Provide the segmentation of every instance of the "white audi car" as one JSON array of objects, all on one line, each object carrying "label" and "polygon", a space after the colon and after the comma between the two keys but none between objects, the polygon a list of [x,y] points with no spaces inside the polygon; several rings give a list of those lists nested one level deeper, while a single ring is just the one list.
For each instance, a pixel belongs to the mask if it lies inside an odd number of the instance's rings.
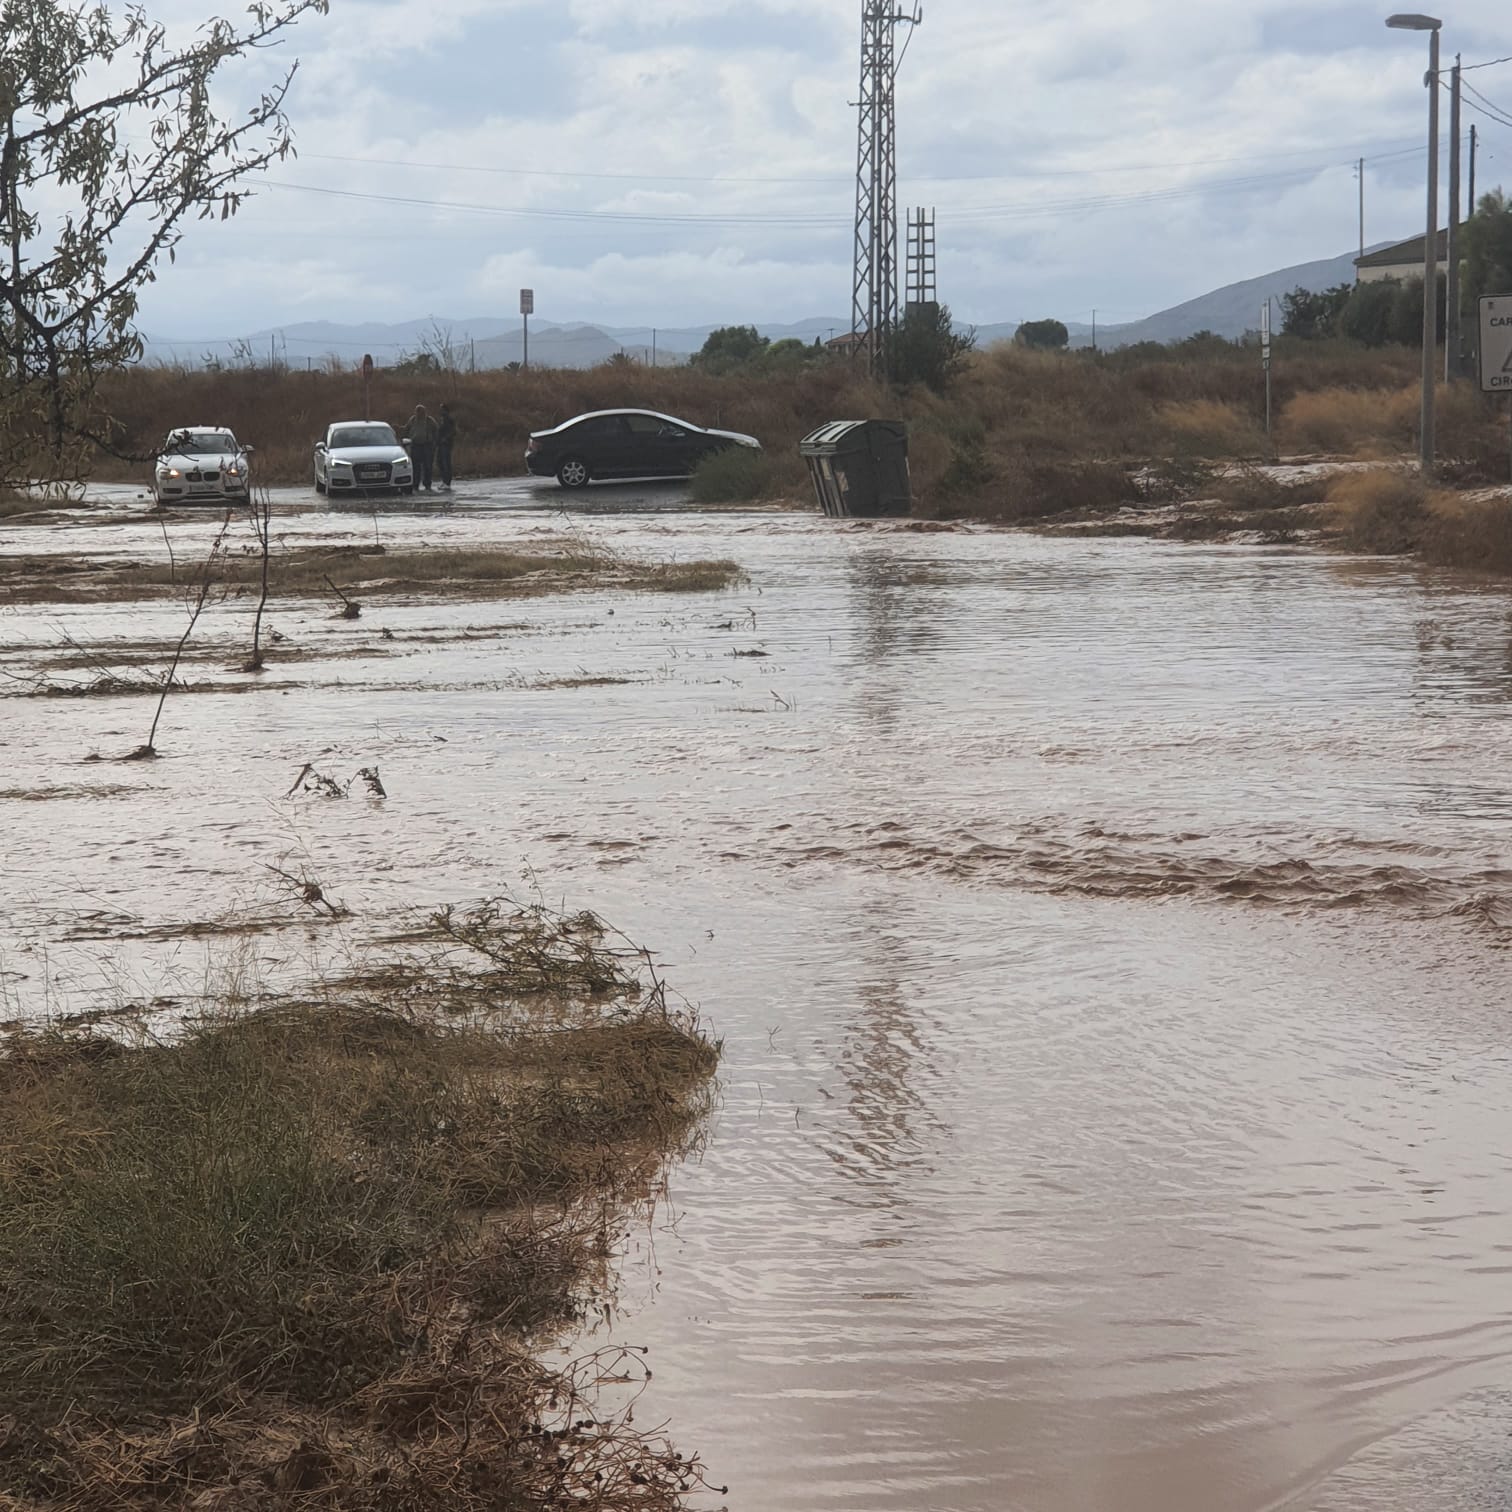
[{"label": "white audi car", "polygon": [[315,444],[313,464],[315,490],[321,494],[330,494],[389,490],[406,493],[414,493],[414,473],[409,454],[400,443],[392,427],[384,422],[345,421],[331,424],[325,438]]},{"label": "white audi car", "polygon": [[245,502],[248,496],[250,447],[240,445],[231,431],[222,427],[186,427],[169,432],[155,464],[153,490],[157,504],[196,502]]}]

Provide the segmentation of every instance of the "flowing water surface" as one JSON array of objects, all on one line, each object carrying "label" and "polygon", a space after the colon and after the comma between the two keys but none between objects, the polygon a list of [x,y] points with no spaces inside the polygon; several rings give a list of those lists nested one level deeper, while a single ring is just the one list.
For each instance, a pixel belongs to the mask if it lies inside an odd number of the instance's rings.
[{"label": "flowing water surface", "polygon": [[[802,516],[626,514],[563,524],[546,494],[515,486],[446,514],[346,522],[392,541],[549,540],[571,527],[634,556],[737,558],[751,582],[729,594],[683,598],[606,592],[479,604],[373,601],[355,624],[308,604],[272,619],[303,660],[273,667],[261,689],[171,698],[153,764],[85,763],[141,743],[151,706],[141,699],[3,700],[1,996],[19,1012],[111,991],[172,995],[217,949],[180,931],[266,889],[269,865],[316,876],[367,922],[405,906],[511,888],[594,909],[656,947],[671,982],[701,1004],[725,1042],[725,1092],[703,1157],[676,1172],[667,1220],[633,1242],[614,1337],[650,1345],[656,1376],[639,1412],[668,1420],[742,1512],[834,1507],[870,1512],[1199,1512],[1392,1506],[1393,1437],[1512,1375],[1512,1037],[1506,987],[1512,929],[1512,599],[1504,589],[1390,564],[1290,551],[847,526]],[[0,671],[55,666],[68,637],[123,646],[182,625],[177,605],[0,610]],[[160,551],[156,527],[124,525],[76,532],[0,531],[0,549]],[[305,761],[341,777],[376,764],[387,801],[285,795]],[[333,947],[312,929],[267,942],[292,965]],[[245,606],[213,610],[213,635],[243,634]],[[291,536],[332,517],[288,517]]]}]

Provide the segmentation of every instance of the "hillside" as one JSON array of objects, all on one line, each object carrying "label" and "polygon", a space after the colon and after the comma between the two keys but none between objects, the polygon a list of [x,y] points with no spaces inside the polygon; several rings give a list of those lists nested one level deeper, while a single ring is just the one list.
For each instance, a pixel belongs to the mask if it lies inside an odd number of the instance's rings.
[{"label": "hillside", "polygon": [[[210,359],[232,366],[265,360],[270,352],[291,367],[321,366],[332,356],[352,365],[369,352],[381,367],[448,340],[464,364],[486,369],[504,367],[523,359],[520,317],[485,316],[462,319],[431,317],[392,324],[303,322],[234,339],[197,342],[150,334],[146,336],[146,360],[200,366]],[[1206,330],[1233,340],[1258,327],[1260,306],[1297,288],[1319,290],[1354,280],[1354,252],[1292,266],[1224,286],[1135,322],[1098,328],[1098,345],[1111,349],[1149,341],[1167,344]],[[530,334],[530,360],[544,367],[593,368],[620,352],[644,362],[676,367],[701,348],[715,325],[659,329],[556,322],[533,319]],[[809,343],[848,331],[849,318],[821,315],[790,324],[758,322],[758,329],[771,340],[794,338]],[[985,347],[1012,338],[1018,322],[979,325],[978,340]],[[1091,327],[1068,322],[1072,346],[1091,345]]]}]

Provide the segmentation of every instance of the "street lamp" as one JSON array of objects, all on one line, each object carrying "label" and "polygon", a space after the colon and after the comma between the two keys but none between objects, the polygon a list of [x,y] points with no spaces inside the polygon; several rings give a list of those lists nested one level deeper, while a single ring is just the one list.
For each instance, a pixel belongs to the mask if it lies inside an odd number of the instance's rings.
[{"label": "street lamp", "polygon": [[1435,451],[1435,379],[1437,336],[1438,225],[1438,157],[1439,115],[1438,86],[1441,20],[1427,15],[1409,13],[1392,15],[1386,22],[1387,28],[1430,33],[1429,69],[1426,79],[1429,95],[1429,129],[1427,207],[1427,224],[1424,255],[1422,385],[1420,461],[1424,476],[1432,474]]}]

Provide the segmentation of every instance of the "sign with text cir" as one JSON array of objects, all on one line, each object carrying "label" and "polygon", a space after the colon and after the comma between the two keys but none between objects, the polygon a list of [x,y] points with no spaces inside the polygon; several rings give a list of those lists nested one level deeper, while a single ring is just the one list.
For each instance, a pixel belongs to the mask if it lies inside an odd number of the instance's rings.
[{"label": "sign with text cir", "polygon": [[1481,384],[1482,391],[1512,393],[1512,296],[1489,296],[1480,299],[1480,362]]},{"label": "sign with text cir", "polygon": [[520,294],[520,313],[524,316],[528,316],[534,313],[534,289],[521,289]]}]

